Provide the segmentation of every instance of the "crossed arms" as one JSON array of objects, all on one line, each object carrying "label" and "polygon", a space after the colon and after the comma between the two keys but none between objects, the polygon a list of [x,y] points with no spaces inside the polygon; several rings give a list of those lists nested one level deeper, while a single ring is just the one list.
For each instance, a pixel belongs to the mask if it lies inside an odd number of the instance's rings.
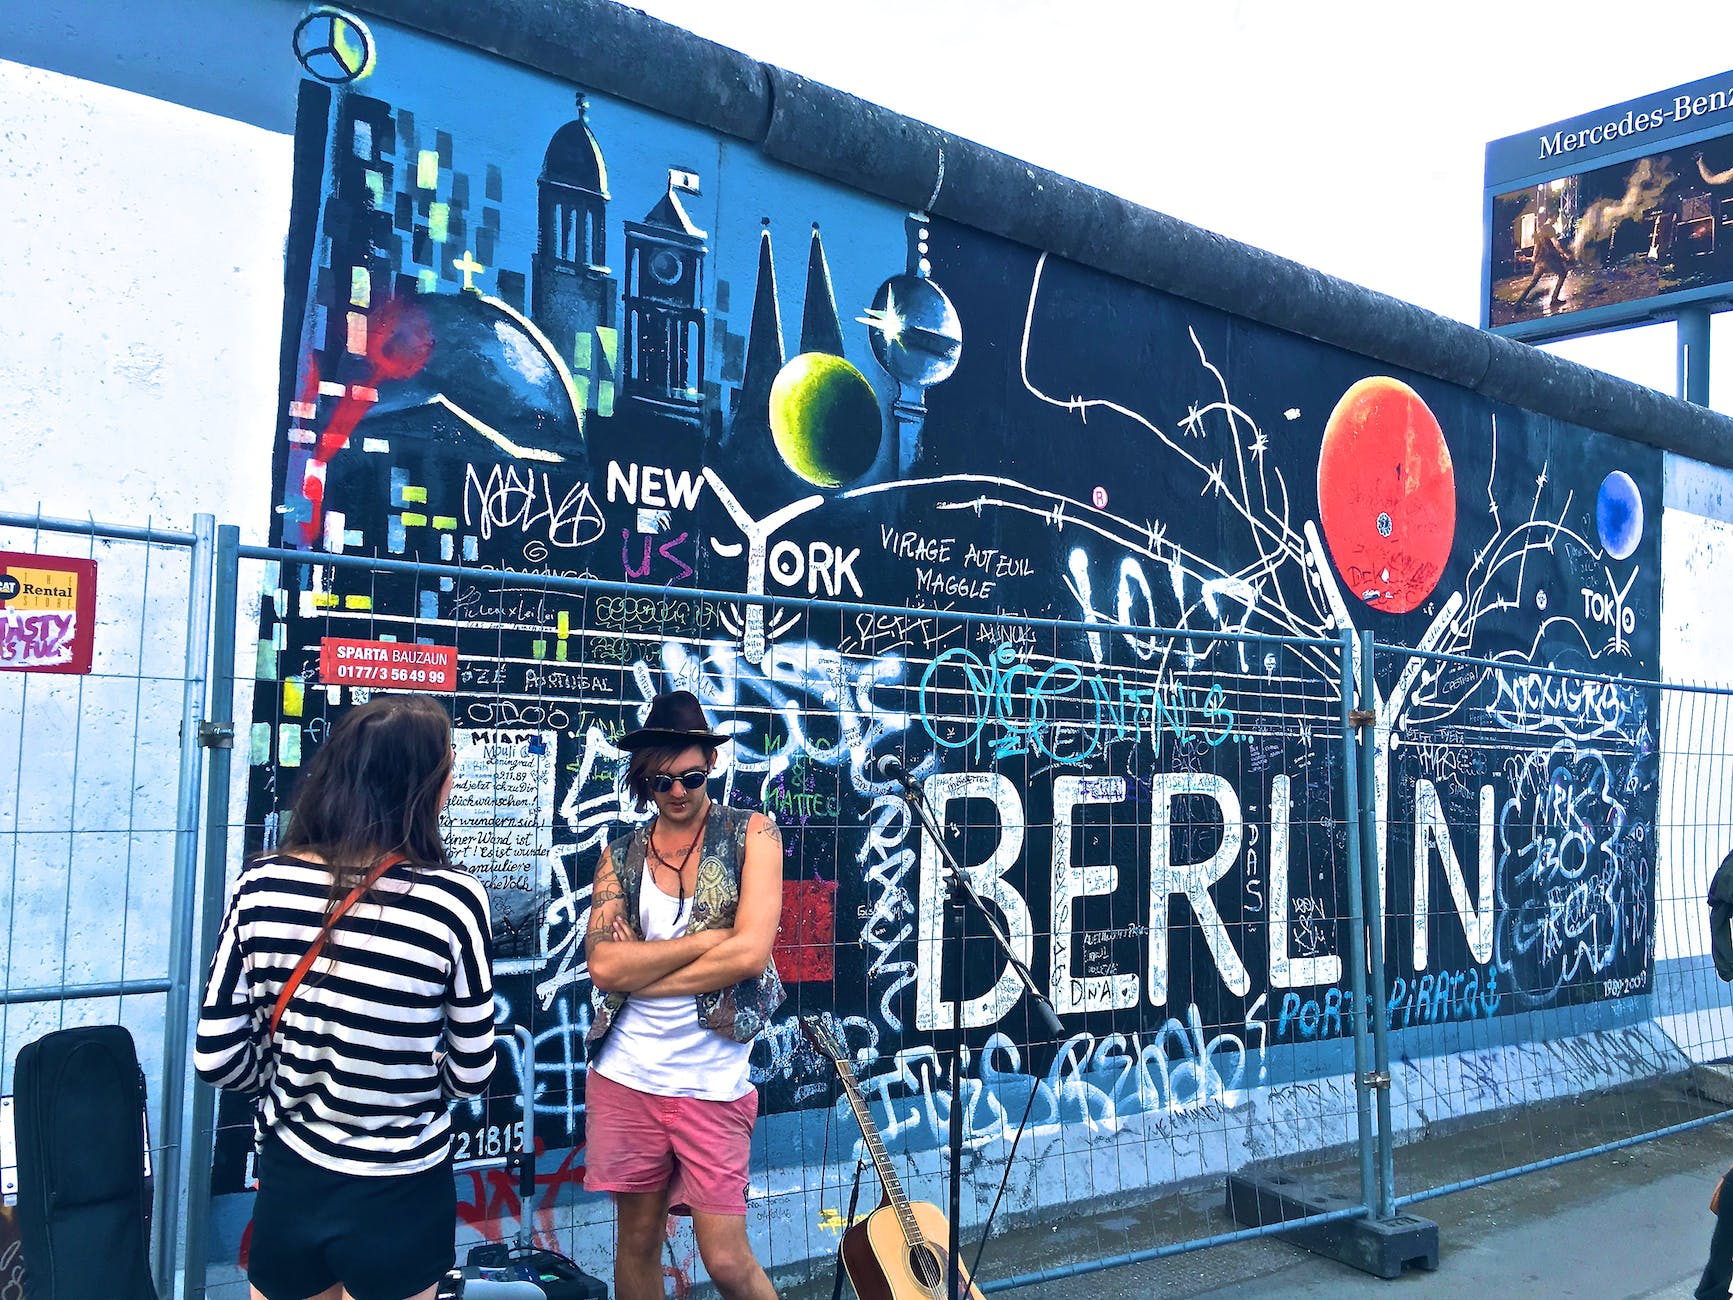
[{"label": "crossed arms", "polygon": [[610,852],[604,848],[594,879],[586,952],[591,981],[598,990],[652,996],[696,995],[720,990],[762,973],[768,965],[780,922],[782,838],[773,820],[755,813],[748,824],[738,906],[733,928],[710,929],[665,940],[641,940],[634,917],[626,916],[623,893]]}]

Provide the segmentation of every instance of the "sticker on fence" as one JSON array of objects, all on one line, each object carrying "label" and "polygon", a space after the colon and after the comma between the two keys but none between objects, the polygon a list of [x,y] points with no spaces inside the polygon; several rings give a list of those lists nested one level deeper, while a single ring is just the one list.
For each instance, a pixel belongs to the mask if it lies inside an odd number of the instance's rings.
[{"label": "sticker on fence", "polygon": [[536,970],[544,959],[542,918],[548,888],[554,802],[555,733],[550,731],[459,729],[455,734],[455,761],[451,795],[445,811],[444,843],[451,859],[475,874],[488,890],[494,935],[494,968],[499,973]]},{"label": "sticker on fence", "polygon": [[85,674],[91,671],[95,618],[96,564],[93,560],[24,553],[0,553],[0,670]]},{"label": "sticker on fence", "polygon": [[455,689],[457,677],[457,654],[455,646],[323,637],[320,643],[320,679],[324,684],[402,690],[448,692]]}]

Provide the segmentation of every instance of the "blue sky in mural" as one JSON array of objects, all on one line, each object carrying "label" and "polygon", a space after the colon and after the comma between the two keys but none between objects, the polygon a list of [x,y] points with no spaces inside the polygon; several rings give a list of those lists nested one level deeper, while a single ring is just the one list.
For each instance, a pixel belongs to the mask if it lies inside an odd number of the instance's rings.
[{"label": "blue sky in mural", "polygon": [[[1493,139],[1727,70],[1733,62],[1733,6],[1709,5],[1652,24],[1619,0],[1589,0],[1547,13],[1545,38],[1533,36],[1534,22],[1497,0],[1468,0],[1446,7],[1354,0],[1305,5],[1259,0],[1183,4],[1132,0],[883,0],[852,12],[843,40],[832,22],[812,22],[806,0],[635,0],[634,6],[707,37],[1189,221],[1470,323],[1478,323],[1484,148]],[[1669,391],[1674,387],[1673,328],[1665,324],[1550,346],[1550,350]],[[1714,397],[1718,408],[1733,411],[1733,335],[1717,327]]]}]

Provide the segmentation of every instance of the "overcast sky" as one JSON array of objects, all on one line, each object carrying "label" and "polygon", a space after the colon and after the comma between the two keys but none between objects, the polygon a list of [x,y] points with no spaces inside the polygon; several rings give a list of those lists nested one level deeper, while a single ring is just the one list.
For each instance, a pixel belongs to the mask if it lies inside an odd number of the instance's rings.
[{"label": "overcast sky", "polygon": [[[1530,6],[1486,0],[972,0],[867,0],[846,6],[831,0],[640,0],[634,7],[771,62],[1178,217],[1464,321],[1478,324],[1485,144],[1490,140],[1733,68],[1733,4],[1605,1]],[[1663,326],[1557,349],[1671,392],[1675,384],[1672,328]],[[1715,406],[1733,411],[1733,330],[1723,318],[1716,327]]]}]

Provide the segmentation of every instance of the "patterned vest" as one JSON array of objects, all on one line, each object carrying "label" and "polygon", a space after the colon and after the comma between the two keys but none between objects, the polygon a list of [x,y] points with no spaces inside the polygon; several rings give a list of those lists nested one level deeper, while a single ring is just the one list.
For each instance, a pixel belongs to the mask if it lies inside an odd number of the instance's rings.
[{"label": "patterned vest", "polygon": [[[737,909],[750,810],[712,804],[685,933],[733,926]],[[784,1000],[784,990],[772,959],[761,974],[724,989],[696,996],[698,1022],[705,1027],[742,1043],[752,1042]],[[634,930],[639,930],[640,900],[650,833],[649,823],[611,842],[609,851],[623,895],[623,915]],[[605,993],[592,989],[593,1022],[585,1038],[591,1060],[630,996],[623,992]]]}]

